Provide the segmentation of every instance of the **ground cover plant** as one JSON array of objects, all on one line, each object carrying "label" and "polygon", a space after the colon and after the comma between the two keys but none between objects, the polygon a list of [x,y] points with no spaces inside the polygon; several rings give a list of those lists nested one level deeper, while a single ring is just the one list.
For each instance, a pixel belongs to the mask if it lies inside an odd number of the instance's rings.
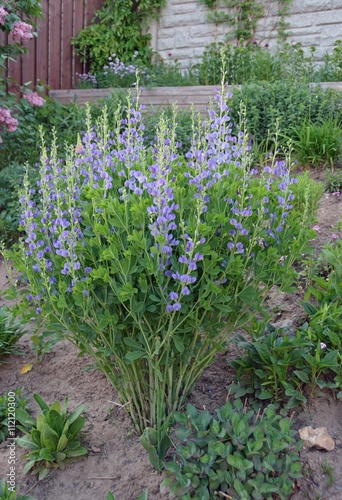
[{"label": "ground cover plant", "polygon": [[208,410],[198,411],[193,405],[188,405],[185,413],[175,413],[175,419],[178,424],[175,433],[176,447],[173,460],[166,463],[167,479],[162,483],[171,487],[171,491],[175,498],[203,500],[217,497],[224,493],[223,497],[245,500],[254,499],[272,499],[275,493],[279,499],[286,499],[292,493],[294,479],[301,477],[301,466],[298,453],[302,443],[295,439],[296,431],[291,429],[292,423],[290,418],[277,415],[275,404],[270,404],[262,410],[249,408],[238,399],[232,403],[228,402],[221,408],[216,410],[216,416],[211,415]]}]

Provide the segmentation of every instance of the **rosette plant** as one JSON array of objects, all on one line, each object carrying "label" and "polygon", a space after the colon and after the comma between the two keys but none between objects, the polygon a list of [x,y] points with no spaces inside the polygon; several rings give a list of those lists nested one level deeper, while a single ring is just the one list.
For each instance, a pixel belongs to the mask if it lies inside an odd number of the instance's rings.
[{"label": "rosette plant", "polygon": [[175,132],[176,116],[168,123],[162,115],[154,144],[148,149],[143,144],[143,129],[138,101],[133,106],[129,101],[124,116],[118,109],[116,131],[108,130],[106,112],[93,128],[89,117],[82,142],[70,148],[66,160],[59,160],[56,143],[48,154],[43,145],[38,186],[40,202],[33,201],[36,194],[26,183],[21,198],[23,209],[21,224],[26,234],[16,255],[10,255],[18,268],[26,273],[30,289],[29,300],[35,305],[37,313],[54,328],[61,328],[69,340],[90,356],[116,389],[146,447],[162,456],[168,443],[163,439],[173,412],[182,407],[204,369],[213,362],[217,353],[226,349],[229,335],[234,329],[243,325],[260,309],[268,291],[275,284],[290,291],[294,275],[292,264],[301,254],[312,232],[307,227],[311,215],[305,195],[297,210],[293,209],[292,175],[287,161],[270,157],[269,165],[260,171],[251,168],[246,134],[233,135],[224,85],[203,124],[194,117],[192,146],[185,156],[179,156]]}]

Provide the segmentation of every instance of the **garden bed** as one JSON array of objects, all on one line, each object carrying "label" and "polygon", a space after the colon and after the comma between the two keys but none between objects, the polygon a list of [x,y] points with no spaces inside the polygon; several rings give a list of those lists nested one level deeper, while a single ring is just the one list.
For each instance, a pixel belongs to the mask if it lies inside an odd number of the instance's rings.
[{"label": "garden bed", "polygon": [[[40,363],[36,363],[30,340],[30,324],[28,332],[19,342],[25,356],[12,356],[0,368],[0,390],[2,394],[17,387],[24,387],[24,395],[31,395],[37,392],[50,404],[54,401],[69,397],[70,410],[87,401],[85,436],[84,441],[90,452],[82,461],[52,473],[40,483],[34,477],[22,475],[23,463],[18,459],[23,453],[23,449],[17,448],[17,488],[20,493],[29,493],[39,500],[53,500],[59,498],[66,500],[90,500],[94,498],[105,500],[108,490],[112,491],[118,500],[134,500],[144,489],[148,489],[150,500],[160,500],[168,498],[167,492],[160,490],[161,475],[155,472],[150,464],[146,453],[133,431],[130,420],[118,403],[117,395],[102,374],[94,371],[83,371],[89,363],[88,357],[78,358],[76,349],[66,342],[59,343]],[[342,492],[342,423],[341,418],[342,402],[334,400],[329,393],[325,397],[315,398],[302,413],[294,415],[296,428],[306,425],[325,426],[335,441],[335,449],[330,452],[301,450],[301,459],[304,466],[304,478],[299,481],[292,500],[317,499],[341,500]],[[189,400],[199,409],[205,407],[211,411],[222,405],[226,400],[233,373],[227,364],[227,358],[234,359],[237,353],[235,347],[229,347],[228,353],[220,355],[212,366],[204,373]],[[332,234],[336,229],[342,210],[342,199],[331,194],[323,194],[318,213],[319,231],[314,245],[318,250],[324,244],[331,241]],[[299,303],[301,290],[289,295],[283,294],[271,298],[269,304],[274,313],[273,321],[277,326],[290,325],[294,326],[303,315],[303,311]],[[5,477],[8,472],[6,441],[0,447],[0,477]],[[8,287],[5,265],[0,263],[0,286],[2,290]],[[24,375],[19,372],[25,363],[33,363],[33,369]],[[335,469],[333,473],[335,479],[330,482],[329,468],[321,466],[325,463]],[[32,410],[36,413],[36,404],[32,403]],[[0,300],[0,305],[4,304],[5,300]]]}]

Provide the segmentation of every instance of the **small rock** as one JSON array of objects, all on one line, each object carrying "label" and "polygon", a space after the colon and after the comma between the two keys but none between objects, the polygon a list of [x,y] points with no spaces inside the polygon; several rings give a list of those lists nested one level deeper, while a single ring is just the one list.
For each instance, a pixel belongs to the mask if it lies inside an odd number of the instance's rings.
[{"label": "small rock", "polygon": [[334,441],[327,431],[326,427],[320,427],[315,429],[309,426],[299,429],[300,438],[304,441],[304,445],[310,447],[314,447],[318,449],[323,450],[330,451],[334,449],[335,445]]},{"label": "small rock", "polygon": [[96,453],[100,453],[101,451],[101,449],[95,446],[92,446],[91,449],[92,452]]}]

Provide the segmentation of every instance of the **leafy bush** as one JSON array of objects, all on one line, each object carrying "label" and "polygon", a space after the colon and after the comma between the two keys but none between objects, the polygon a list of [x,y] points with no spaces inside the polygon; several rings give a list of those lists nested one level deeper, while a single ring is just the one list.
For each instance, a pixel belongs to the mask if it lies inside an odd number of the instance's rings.
[{"label": "leafy bush", "polygon": [[135,52],[139,52],[139,57],[142,63],[146,64],[150,63],[152,56],[152,51],[150,45],[150,40],[151,36],[146,29],[152,17],[156,16],[162,6],[165,5],[165,0],[138,0],[134,2],[131,0],[117,0],[113,2],[109,0],[103,2],[102,8],[95,13],[94,24],[91,24],[79,32],[72,42],[76,52],[80,56],[81,60],[90,64],[90,69],[92,73],[102,69],[107,62],[109,57],[114,54],[123,61],[131,61]]},{"label": "leafy bush", "polygon": [[[315,81],[313,62],[313,53],[306,57],[300,44],[290,44],[286,43],[274,52],[270,51],[267,46],[261,46],[254,43],[243,46],[237,46],[227,43],[217,43],[215,42],[207,47],[204,52],[201,62],[195,66],[199,83],[203,85],[215,85],[221,83],[223,72],[225,73],[227,82],[231,85],[236,85],[254,82],[297,81],[295,82],[311,81]],[[222,62],[224,62],[224,71]]]},{"label": "leafy bush", "polygon": [[1,479],[3,480],[0,480],[0,496],[1,500],[37,500],[31,496],[25,495],[17,495],[16,492],[11,489],[8,485],[7,481],[5,479]]},{"label": "leafy bush", "polygon": [[233,97],[230,103],[232,120],[237,124],[241,100],[246,108],[246,127],[250,134],[253,141],[259,144],[270,135],[274,135],[278,119],[279,127],[283,136],[282,144],[286,146],[293,129],[303,122],[309,120],[315,124],[321,124],[326,121],[334,119],[340,127],[342,122],[342,93],[332,89],[322,89],[318,85],[314,87],[307,84],[287,81],[245,84],[241,89],[234,89]]},{"label": "leafy bush", "polygon": [[0,396],[0,443],[6,440],[8,433],[8,397],[11,396],[16,399],[11,407],[15,406],[15,409],[19,408],[25,410],[27,409],[28,403],[28,398],[23,396],[22,395],[23,388],[18,388],[13,391],[13,395],[8,393]]},{"label": "leafy bush", "polygon": [[186,413],[175,413],[175,420],[180,425],[175,431],[177,444],[173,461],[165,464],[166,474],[172,476],[161,483],[171,487],[171,491],[176,498],[200,500],[214,499],[221,491],[227,498],[252,499],[273,499],[275,494],[282,499],[286,499],[292,493],[294,480],[301,477],[301,466],[298,453],[302,443],[294,438],[296,431],[291,430],[291,420],[277,415],[275,405],[268,405],[261,413],[245,407],[239,399],[232,404],[228,402],[216,412],[216,419],[206,410],[199,412],[192,405],[188,405]]},{"label": "leafy bush", "polygon": [[[156,443],[158,455],[165,453],[164,430],[168,427],[172,413],[182,406],[204,369],[212,363],[217,353],[225,347],[230,333],[248,321],[262,305],[265,295],[275,283],[285,290],[290,290],[295,274],[292,264],[301,254],[312,234],[309,225],[313,216],[308,210],[307,200],[303,196],[299,212],[293,209],[292,185],[296,182],[287,163],[270,157],[270,163],[261,171],[251,170],[246,134],[233,135],[224,95],[218,95],[219,109],[210,111],[209,120],[197,128],[190,150],[182,158],[177,152],[175,133],[176,116],[170,124],[161,116],[155,145],[149,150],[142,145],[140,111],[129,106],[129,115],[123,121],[117,112],[117,128],[111,134],[105,115],[94,130],[89,114],[83,143],[69,149],[65,162],[58,161],[57,145],[52,146],[50,155],[42,151],[41,177],[38,188],[41,202],[36,205],[28,183],[24,180],[22,228],[27,232],[18,253],[7,252],[19,270],[25,273],[29,284],[32,303],[50,325],[57,324],[67,332],[68,339],[91,357],[117,390],[139,433],[150,427],[145,442]],[[281,256],[286,256],[283,263],[278,262]]]},{"label": "leafy bush", "polygon": [[16,439],[18,445],[29,450],[27,454],[20,458],[29,460],[23,469],[24,475],[30,471],[34,474],[39,474],[39,480],[43,479],[50,472],[52,468],[59,468],[64,469],[65,465],[76,460],[87,453],[87,449],[83,447],[77,439],[85,423],[85,418],[80,416],[88,405],[82,405],[67,416],[67,406],[68,400],[66,397],[62,405],[57,401],[49,407],[43,399],[38,394],[34,394],[34,398],[42,411],[35,420],[24,410],[17,409],[16,414],[18,420],[21,424],[18,428],[24,432],[26,436]]},{"label": "leafy bush", "polygon": [[14,316],[10,308],[1,305],[0,310],[0,364],[1,366],[3,356],[9,354],[13,353],[18,354],[19,352],[17,345],[18,340],[23,336],[25,332],[23,328],[23,324],[18,320]]},{"label": "leafy bush", "polygon": [[319,75],[319,81],[337,81],[337,82],[342,80],[342,40],[336,40],[332,53],[327,52],[324,56],[324,64],[320,67],[318,71]]}]

